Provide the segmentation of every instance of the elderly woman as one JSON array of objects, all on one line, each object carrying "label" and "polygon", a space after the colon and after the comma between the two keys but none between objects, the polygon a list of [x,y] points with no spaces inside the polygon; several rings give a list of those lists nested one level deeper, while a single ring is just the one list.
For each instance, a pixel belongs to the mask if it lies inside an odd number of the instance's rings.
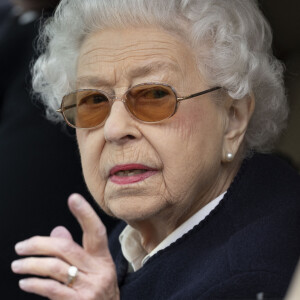
[{"label": "elderly woman", "polygon": [[286,100],[282,83],[282,66],[271,54],[271,30],[258,9],[255,1],[231,0],[167,0],[161,1],[135,0],[62,0],[55,15],[45,28],[41,40],[45,50],[34,66],[34,90],[42,95],[50,118],[59,122],[63,116],[68,125],[76,129],[84,176],[88,187],[95,200],[106,213],[124,221],[111,236],[108,244],[104,226],[90,207],[80,195],[72,194],[67,203],[83,229],[83,246],[76,244],[66,228],[56,227],[49,237],[33,237],[16,245],[17,253],[28,257],[12,263],[14,273],[35,275],[20,281],[20,289],[54,299],[215,299],[256,298],[257,294],[275,298],[284,296],[300,253],[299,236],[300,181],[297,173],[279,159],[263,154],[254,153],[268,151],[284,125],[287,114]]}]

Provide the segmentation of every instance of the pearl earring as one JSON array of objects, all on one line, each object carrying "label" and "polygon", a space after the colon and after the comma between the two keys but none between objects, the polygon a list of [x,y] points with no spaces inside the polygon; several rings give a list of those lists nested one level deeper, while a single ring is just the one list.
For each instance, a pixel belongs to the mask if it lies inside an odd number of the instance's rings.
[{"label": "pearl earring", "polygon": [[227,152],[226,155],[226,160],[229,162],[233,160],[234,156],[231,152]]}]

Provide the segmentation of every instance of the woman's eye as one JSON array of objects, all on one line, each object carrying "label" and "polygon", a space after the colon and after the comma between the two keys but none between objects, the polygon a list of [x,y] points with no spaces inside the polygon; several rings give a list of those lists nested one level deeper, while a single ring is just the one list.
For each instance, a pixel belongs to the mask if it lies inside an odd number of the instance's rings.
[{"label": "woman's eye", "polygon": [[82,104],[91,105],[99,104],[104,102],[108,102],[108,100],[106,96],[98,94],[93,94],[95,95],[91,95],[81,98],[79,102],[79,105],[84,105]]},{"label": "woman's eye", "polygon": [[169,93],[166,91],[162,89],[154,89],[152,90],[146,91],[143,96],[144,98],[153,99],[159,99],[164,97],[168,95]]}]

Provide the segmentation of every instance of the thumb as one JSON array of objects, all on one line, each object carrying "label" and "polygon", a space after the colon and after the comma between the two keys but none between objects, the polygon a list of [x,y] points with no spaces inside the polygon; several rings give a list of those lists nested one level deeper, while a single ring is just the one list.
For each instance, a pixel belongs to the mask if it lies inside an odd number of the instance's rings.
[{"label": "thumb", "polygon": [[52,231],[51,230],[50,237],[62,238],[66,239],[73,240],[71,233],[64,227],[62,226],[59,226],[55,227]]}]

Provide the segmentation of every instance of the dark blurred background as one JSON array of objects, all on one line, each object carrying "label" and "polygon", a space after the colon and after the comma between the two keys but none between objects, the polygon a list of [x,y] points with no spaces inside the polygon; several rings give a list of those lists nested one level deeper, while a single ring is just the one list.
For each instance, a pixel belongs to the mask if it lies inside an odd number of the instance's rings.
[{"label": "dark blurred background", "polygon": [[287,129],[283,134],[281,138],[277,144],[276,151],[291,161],[298,170],[300,170],[300,0],[259,0],[262,10],[269,21],[273,29],[274,39],[273,47],[275,56],[285,63],[286,68],[285,79],[290,107],[290,115]]},{"label": "dark blurred background", "polygon": [[17,242],[35,235],[48,235],[55,226],[62,225],[68,228],[72,233],[75,240],[80,243],[82,234],[79,226],[67,208],[67,197],[74,192],[81,193],[95,208],[110,232],[116,221],[105,215],[95,204],[88,192],[83,179],[79,155],[74,132],[73,130],[64,131],[61,125],[56,125],[48,121],[44,115],[44,107],[31,97],[31,78],[29,70],[29,65],[36,56],[33,46],[38,32],[40,23],[50,15],[58,0],[14,0],[8,1],[0,0],[0,202],[0,226],[1,230],[0,263],[0,299],[7,300],[26,300],[43,299],[41,297],[25,293],[18,288],[18,280],[23,277],[12,273],[10,267],[12,261],[18,258],[14,250],[14,246]]},{"label": "dark blurred background", "polygon": [[[20,277],[13,274],[10,270],[10,262],[18,257],[14,253],[14,243],[36,234],[48,235],[53,227],[57,225],[64,225],[71,229],[76,240],[80,241],[81,231],[67,208],[66,201],[68,195],[73,192],[79,192],[86,196],[91,203],[93,202],[86,189],[82,177],[79,157],[74,134],[63,132],[61,126],[53,124],[45,119],[43,107],[32,100],[30,94],[31,80],[28,66],[35,56],[33,45],[39,27],[41,14],[46,18],[51,12],[59,0],[0,0],[0,187],[0,226],[1,230],[0,265],[0,298],[10,300],[41,299],[43,298],[26,294],[19,290],[17,282]],[[277,144],[276,151],[287,159],[300,170],[300,16],[300,0],[258,0],[262,10],[270,22],[274,33],[274,54],[286,64],[285,78],[291,111],[288,127]],[[106,217],[98,210],[99,214],[107,225],[109,231],[114,227],[114,221]],[[16,6],[12,10],[12,2]]]}]

